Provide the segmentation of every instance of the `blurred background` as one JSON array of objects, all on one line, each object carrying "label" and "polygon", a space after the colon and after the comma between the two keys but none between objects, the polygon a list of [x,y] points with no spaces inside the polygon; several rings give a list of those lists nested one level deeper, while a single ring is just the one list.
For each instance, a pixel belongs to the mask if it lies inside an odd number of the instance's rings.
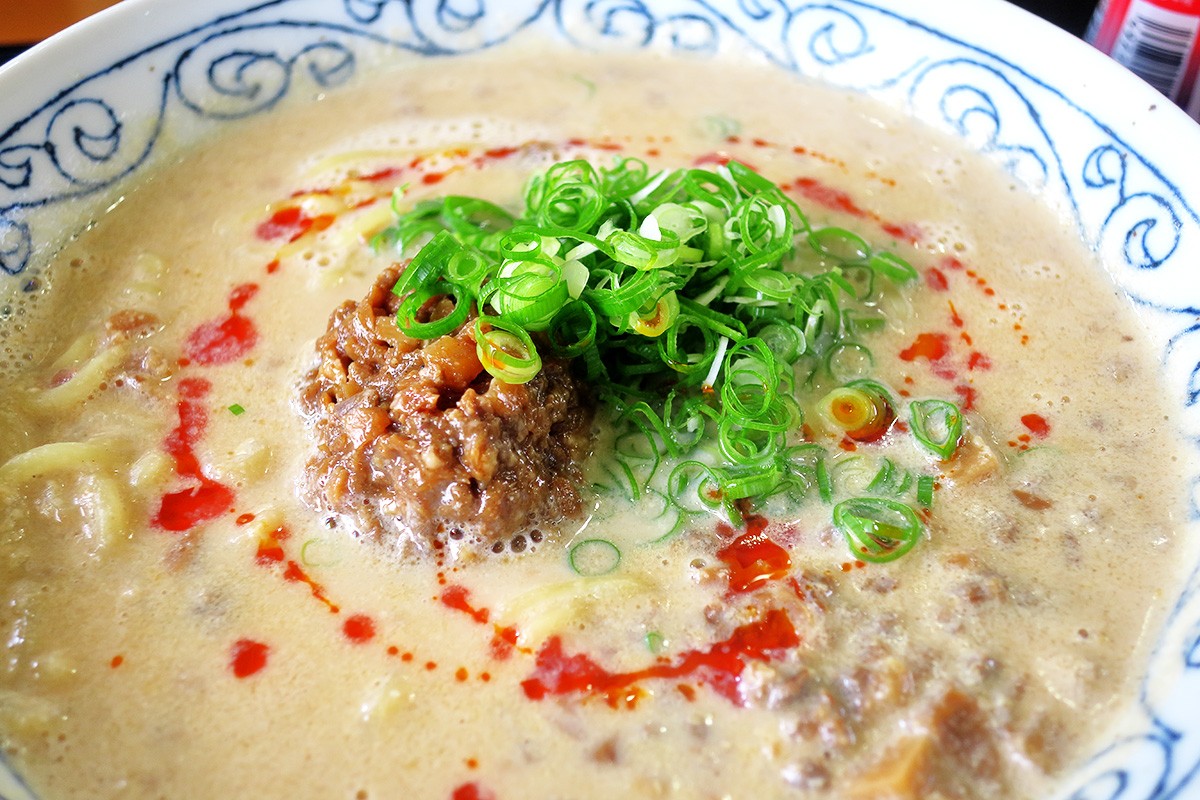
[{"label": "blurred background", "polygon": [[8,59],[35,43],[104,8],[116,4],[117,0],[0,0],[0,62]]},{"label": "blurred background", "polygon": [[[0,0],[0,63],[12,58],[23,50],[62,29],[106,7],[116,4],[117,0]],[[1082,37],[1096,0],[1015,0],[1015,4],[1021,6],[1076,35]]]}]

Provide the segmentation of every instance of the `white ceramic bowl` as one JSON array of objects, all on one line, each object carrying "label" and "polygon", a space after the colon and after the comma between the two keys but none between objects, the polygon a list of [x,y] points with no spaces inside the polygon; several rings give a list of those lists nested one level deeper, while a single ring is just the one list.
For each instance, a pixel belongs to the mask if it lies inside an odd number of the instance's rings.
[{"label": "white ceramic bowl", "polygon": [[[336,87],[364,66],[367,50],[394,48],[443,57],[546,35],[583,47],[657,48],[695,51],[757,50],[782,69],[866,93],[960,137],[994,159],[1078,224],[1081,237],[1102,255],[1116,283],[1137,306],[1161,351],[1165,376],[1180,409],[1181,435],[1200,443],[1200,128],[1146,85],[1083,43],[1001,0],[831,0],[810,4],[795,0],[208,0],[127,0],[0,67],[0,281],[28,282],[39,248],[62,236],[62,221],[102,204],[166,153],[165,141],[186,142],[238,118],[263,112],[288,93]],[[1138,695],[1108,744],[1066,781],[1062,797],[1133,800],[1200,796],[1200,580],[1193,564],[1186,587],[1171,587],[1174,606]],[[17,777],[0,762],[0,798],[30,797]],[[1195,541],[1200,498],[1193,468],[1188,537]]]}]

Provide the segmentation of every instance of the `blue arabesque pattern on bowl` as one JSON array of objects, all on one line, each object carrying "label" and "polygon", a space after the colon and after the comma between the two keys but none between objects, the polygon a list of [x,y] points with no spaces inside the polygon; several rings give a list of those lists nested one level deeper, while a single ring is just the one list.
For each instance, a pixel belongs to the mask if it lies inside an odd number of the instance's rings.
[{"label": "blue arabesque pattern on bowl", "polygon": [[[811,3],[781,0],[665,0],[275,0],[222,15],[129,55],[75,83],[59,87],[37,107],[0,111],[0,279],[30,284],[40,247],[61,236],[48,212],[105,199],[152,160],[166,130],[203,129],[268,110],[292,90],[319,91],[342,84],[362,67],[368,48],[393,47],[432,57],[446,57],[544,34],[581,47],[663,48],[706,53],[751,49],[783,69],[874,95],[964,139],[972,146],[1001,161],[1010,173],[1074,218],[1084,239],[1104,257],[1118,286],[1171,331],[1163,361],[1191,378],[1180,403],[1191,411],[1200,397],[1200,295],[1186,290],[1186,274],[1200,265],[1200,220],[1195,209],[1159,168],[1116,136],[1104,122],[1070,101],[1064,92],[980,47],[952,38],[926,22],[866,3],[845,0]],[[1200,751],[1200,587],[1194,573],[1163,634],[1142,689],[1140,722],[1083,767],[1063,793],[1079,800],[1161,800],[1196,793]]]}]

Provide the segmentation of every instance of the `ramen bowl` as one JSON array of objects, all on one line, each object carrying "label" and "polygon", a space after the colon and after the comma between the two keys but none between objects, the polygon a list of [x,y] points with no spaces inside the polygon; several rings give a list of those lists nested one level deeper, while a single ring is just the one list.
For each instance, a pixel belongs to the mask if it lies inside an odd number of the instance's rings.
[{"label": "ramen bowl", "polygon": [[[1200,580],[1196,567],[1200,347],[1200,158],[1200,128],[1150,87],[1075,38],[1000,0],[964,0],[802,3],[682,0],[477,0],[473,2],[281,0],[266,4],[235,0],[128,0],[33,48],[0,71],[0,279],[12,296],[41,291],[44,260],[123,200],[129,186],[170,166],[180,150],[300,100],[333,94],[394,57],[447,64],[488,51],[514,52],[549,42],[570,52],[656,53],[669,60],[748,60],[762,70],[870,98],[959,141],[994,164],[1070,226],[1103,264],[1114,288],[1127,300],[1154,347],[1174,431],[1186,455],[1177,548],[1185,567],[1162,578],[1160,623],[1142,633],[1148,663],[1101,740],[1063,779],[1059,797],[1133,800],[1200,796]],[[17,800],[39,796],[7,760],[0,762],[0,796]],[[22,322],[11,304],[0,312],[0,328]],[[1141,479],[1153,481],[1161,465],[1145,463]],[[14,623],[9,645],[20,644],[21,628]],[[784,106],[779,115],[805,113]]]}]

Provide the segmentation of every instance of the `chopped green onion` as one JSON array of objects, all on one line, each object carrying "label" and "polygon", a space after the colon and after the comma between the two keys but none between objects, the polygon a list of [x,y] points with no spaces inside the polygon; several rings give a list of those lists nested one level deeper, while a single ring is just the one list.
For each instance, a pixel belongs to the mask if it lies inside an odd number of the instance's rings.
[{"label": "chopped green onion", "polygon": [[766,325],[758,332],[758,336],[778,360],[790,364],[795,363],[802,354],[807,350],[803,332],[794,325],[787,322],[777,322]]},{"label": "chopped green onion", "polygon": [[897,470],[894,463],[889,458],[884,458],[880,469],[866,488],[868,492],[880,494],[890,493]]},{"label": "chopped green onion", "polygon": [[683,510],[698,512],[709,511],[720,506],[723,499],[723,494],[720,474],[711,467],[698,461],[690,460],[677,464],[668,479],[668,494],[672,501]]},{"label": "chopped green onion", "polygon": [[817,444],[809,442],[790,447],[783,453],[783,463],[788,476],[797,487],[801,495],[805,494],[813,488],[818,486],[818,472],[827,454],[824,448]]},{"label": "chopped green onion", "polygon": [[894,403],[891,393],[884,385],[875,380],[860,378],[848,382],[846,386],[869,394],[876,403],[880,405],[892,406]]},{"label": "chopped green onion", "polygon": [[869,424],[878,415],[878,410],[870,396],[860,390],[848,387],[840,387],[829,392],[820,402],[820,409],[825,417],[839,428],[847,432],[857,430]]},{"label": "chopped green onion", "polygon": [[328,566],[337,564],[340,560],[329,543],[318,538],[308,538],[301,546],[299,555],[301,563],[306,566]]},{"label": "chopped green onion", "polygon": [[817,462],[816,469],[816,476],[819,495],[822,501],[826,503],[832,503],[833,493],[832,479],[825,461],[823,459]]},{"label": "chopped green onion", "polygon": [[963,430],[963,420],[961,412],[955,404],[938,398],[911,402],[910,407],[910,415],[911,429],[914,437],[922,447],[944,460],[948,459],[954,454]]},{"label": "chopped green onion", "polygon": [[239,416],[245,413],[245,408],[238,403],[234,403],[227,408],[234,416]]},{"label": "chopped green onion", "polygon": [[568,358],[581,355],[595,346],[597,331],[597,321],[595,313],[591,306],[585,302],[577,300],[567,305],[552,321],[547,333],[551,348],[559,355]]},{"label": "chopped green onion", "polygon": [[839,381],[847,381],[859,378],[870,371],[874,366],[874,358],[870,350],[857,342],[840,342],[829,349],[825,362],[826,368],[830,376]]},{"label": "chopped green onion", "polygon": [[512,384],[519,384],[527,382],[537,375],[541,368],[541,359],[528,333],[520,327],[495,317],[481,316],[476,319],[474,326],[478,357],[485,370],[499,380]]},{"label": "chopped green onion", "polygon": [[569,299],[569,292],[560,267],[552,262],[540,260],[507,262],[487,289],[487,300],[504,319],[528,330],[545,330]]},{"label": "chopped green onion", "polygon": [[462,246],[448,231],[441,231],[435,235],[431,241],[420,250],[405,269],[397,283],[393,288],[393,293],[403,298],[410,292],[432,284],[442,273],[450,259],[463,250]]},{"label": "chopped green onion", "polygon": [[935,486],[935,477],[926,475],[917,478],[917,503],[926,509],[932,509]]},{"label": "chopped green onion", "polygon": [[818,407],[822,416],[851,439],[858,441],[873,441],[881,437],[886,432],[894,417],[888,392],[876,382],[867,380],[857,380],[831,391],[822,398]]},{"label": "chopped green onion", "polygon": [[868,266],[897,284],[903,284],[918,279],[918,273],[913,266],[892,253],[885,251],[876,251],[868,258]]},{"label": "chopped green onion", "polygon": [[679,305],[678,298],[673,290],[663,295],[649,312],[645,313],[633,312],[629,315],[629,328],[645,336],[656,337],[660,335],[674,324],[679,314]]},{"label": "chopped green onion", "polygon": [[726,478],[724,485],[724,494],[726,499],[736,500],[769,494],[780,482],[782,469],[776,461],[769,461],[758,467],[731,472]]},{"label": "chopped green onion", "polygon": [[809,237],[810,245],[820,254],[839,262],[858,264],[867,262],[873,252],[870,246],[858,235],[842,228],[828,227],[813,232]]},{"label": "chopped green onion", "polygon": [[442,201],[440,219],[447,229],[462,241],[472,244],[477,243],[490,232],[507,230],[515,220],[507,211],[492,203],[478,198],[451,196]]},{"label": "chopped green onion", "polygon": [[905,554],[915,545],[923,530],[920,520],[909,506],[894,500],[874,497],[865,497],[843,501],[834,508],[833,517],[835,524],[843,534],[856,558],[875,563],[891,561]]},{"label": "chopped green onion", "polygon": [[[468,294],[463,288],[448,282],[441,282],[421,287],[406,295],[396,312],[396,325],[406,335],[416,338],[431,338],[451,333],[460,327],[467,319],[470,308],[467,298]],[[454,308],[444,316],[424,322],[417,321],[417,316],[427,303],[438,297],[454,298]]]},{"label": "chopped green onion", "polygon": [[863,455],[852,455],[833,460],[830,471],[831,479],[840,495],[855,495],[864,494],[870,491],[869,487],[877,474],[873,460]]},{"label": "chopped green onion", "polygon": [[464,249],[452,257],[446,266],[445,275],[449,282],[471,289],[473,293],[478,294],[483,283],[488,275],[489,265],[486,259],[476,251]]},{"label": "chopped green onion", "polygon": [[[667,497],[682,521],[692,514],[723,508],[733,518],[741,515],[735,501],[792,491],[833,503],[834,485],[822,445],[794,443],[803,421],[796,376],[812,387],[826,373],[845,383],[822,402],[835,427],[861,442],[884,435],[894,418],[893,399],[879,383],[861,379],[874,367],[870,351],[850,337],[879,324],[883,284],[912,282],[918,272],[894,254],[874,249],[857,233],[837,227],[813,228],[796,202],[766,177],[735,161],[720,167],[654,171],[638,158],[619,158],[605,167],[581,159],[555,164],[528,182],[522,211],[517,215],[484,200],[459,196],[418,202],[372,242],[412,257],[393,290],[401,299],[396,324],[411,337],[429,338],[454,332],[474,316],[475,347],[486,371],[498,380],[521,384],[541,371],[540,349],[570,359],[624,430],[637,432],[637,450],[619,449],[609,475],[633,497],[654,490]],[[876,489],[893,497],[907,493],[913,476],[896,468],[878,477]],[[664,486],[649,485],[664,456],[687,459],[675,465]],[[428,314],[451,304],[451,310],[434,320]],[[404,194],[392,198],[397,212]]]},{"label": "chopped green onion", "polygon": [[594,577],[603,575],[613,572],[619,564],[621,559],[621,553],[615,544],[607,540],[599,539],[587,539],[576,544],[570,549],[568,561],[571,569],[577,574],[587,577]]}]

